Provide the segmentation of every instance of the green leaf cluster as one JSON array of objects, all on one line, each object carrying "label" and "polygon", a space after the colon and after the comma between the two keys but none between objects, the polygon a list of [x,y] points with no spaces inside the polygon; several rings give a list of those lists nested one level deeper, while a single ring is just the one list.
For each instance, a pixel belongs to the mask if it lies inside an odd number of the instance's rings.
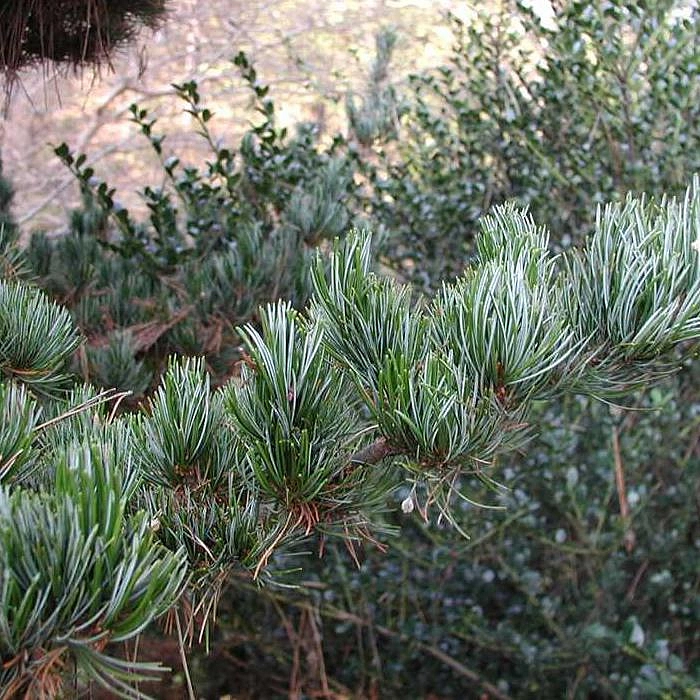
[{"label": "green leaf cluster", "polygon": [[403,106],[395,122],[396,139],[374,138],[371,158],[359,158],[372,186],[365,203],[376,226],[381,222],[393,234],[395,243],[389,252],[400,272],[433,289],[446,274],[459,273],[472,250],[481,219],[493,206],[512,199],[529,208],[536,220],[549,222],[556,245],[568,246],[583,239],[594,226],[596,205],[624,199],[627,193],[678,194],[691,174],[700,170],[698,139],[700,55],[697,42],[699,9],[674,0],[656,0],[642,4],[616,0],[602,4],[578,0],[558,4],[552,17],[537,14],[530,3],[511,0],[475,10],[468,18],[448,17],[454,45],[445,64],[412,77],[408,86],[382,100],[387,110],[398,102]]}]

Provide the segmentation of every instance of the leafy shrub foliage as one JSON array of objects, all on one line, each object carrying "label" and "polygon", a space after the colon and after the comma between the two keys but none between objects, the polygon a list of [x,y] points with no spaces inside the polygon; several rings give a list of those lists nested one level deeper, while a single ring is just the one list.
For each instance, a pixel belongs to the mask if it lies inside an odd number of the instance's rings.
[{"label": "leafy shrub foliage", "polygon": [[697,40],[700,18],[697,6],[683,10],[675,0],[656,0],[645,4],[617,1],[600,4],[577,0],[558,4],[553,21],[545,22],[523,2],[505,1],[498,10],[485,10],[468,23],[451,17],[454,46],[449,61],[432,72],[415,76],[403,101],[400,137],[394,148],[382,147],[383,167],[371,172],[377,194],[373,201],[374,216],[403,243],[398,252],[415,259],[408,270],[430,284],[432,273],[438,282],[446,271],[459,271],[470,251],[478,220],[494,205],[513,198],[550,226],[557,246],[579,240],[593,227],[596,204],[622,199],[627,192],[678,193],[689,175],[700,169],[699,119],[700,64]]},{"label": "leafy shrub foliage", "polygon": [[81,185],[85,205],[73,214],[69,235],[52,240],[35,233],[27,252],[28,261],[46,289],[71,308],[72,316],[89,339],[81,369],[85,378],[106,387],[115,387],[140,394],[148,388],[169,354],[205,355],[210,368],[223,378],[235,371],[240,341],[235,326],[256,318],[258,306],[282,296],[301,306],[308,297],[310,250],[322,241],[343,234],[352,223],[349,204],[354,186],[349,162],[332,148],[326,152],[317,146],[313,127],[303,124],[294,138],[275,126],[275,106],[244,53],[234,59],[254,97],[263,121],[246,133],[237,151],[222,144],[212,131],[214,114],[204,106],[195,82],[173,86],[200,135],[211,149],[212,158],[203,169],[183,164],[175,155],[166,155],[165,136],[158,134],[156,120],[137,105],[132,105],[132,118],[161,160],[167,186],[143,188],[142,195],[150,213],[147,221],[139,222],[117,201],[115,191],[97,178],[85,155],[74,155],[64,143],[55,152],[74,173]]}]

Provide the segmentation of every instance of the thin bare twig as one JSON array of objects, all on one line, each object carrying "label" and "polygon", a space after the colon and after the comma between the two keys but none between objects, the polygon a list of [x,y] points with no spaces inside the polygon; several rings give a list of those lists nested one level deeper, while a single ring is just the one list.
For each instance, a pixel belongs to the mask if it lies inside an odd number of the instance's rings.
[{"label": "thin bare twig", "polygon": [[628,553],[632,552],[636,543],[636,536],[633,529],[630,526],[630,511],[627,496],[623,462],[620,444],[619,430],[617,425],[613,425],[612,432],[612,443],[615,471],[615,478],[618,496],[621,517],[625,528],[625,532],[623,540],[625,548]]},{"label": "thin bare twig", "polygon": [[[496,700],[512,700],[512,697],[482,677],[478,673],[436,647],[416,640],[409,636],[379,625],[375,625],[372,621],[328,604],[323,605],[317,608],[307,603],[298,602],[294,604],[301,609],[308,609],[312,614],[316,610],[337,620],[348,622],[359,627],[370,628],[383,637],[397,639],[407,644],[411,644],[421,651],[427,653],[459,674],[482,688],[492,698]],[[284,600],[283,595],[269,592],[268,595],[274,600]],[[251,584],[243,583],[244,588]]]},{"label": "thin bare twig", "polygon": [[178,637],[178,644],[186,682],[189,700],[196,700],[196,696],[193,687],[189,671],[184,645],[184,640],[181,626],[179,618],[179,612],[175,609],[175,620]]}]

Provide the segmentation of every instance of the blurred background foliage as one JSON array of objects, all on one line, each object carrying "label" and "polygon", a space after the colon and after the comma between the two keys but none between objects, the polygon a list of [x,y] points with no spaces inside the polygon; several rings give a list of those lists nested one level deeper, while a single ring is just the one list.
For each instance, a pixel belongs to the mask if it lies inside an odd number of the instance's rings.
[{"label": "blurred background foliage", "polygon": [[[644,2],[572,0],[556,4],[544,18],[522,3],[505,1],[465,16],[434,17],[451,29],[451,47],[438,66],[399,80],[393,74],[401,34],[389,29],[378,31],[373,59],[364,62],[366,74],[335,103],[319,77],[315,104],[343,105],[347,120],[336,128],[318,116],[291,129],[281,125],[275,87],[259,77],[251,57],[240,52],[229,70],[240,75],[252,110],[248,128],[226,140],[229,115],[208,105],[207,81],[182,80],[173,91],[208,155],[196,166],[170,135],[180,128],[137,103],[125,110],[159,165],[160,177],[130,181],[142,204],[125,207],[107,169],[79,152],[86,142],[55,147],[81,189],[82,205],[75,208],[65,230],[19,235],[10,217],[12,170],[0,182],[3,262],[68,306],[89,341],[73,369],[97,384],[147,395],[170,352],[204,356],[219,381],[241,370],[236,324],[257,320],[257,305],[282,296],[302,305],[309,294],[308,261],[312,250],[355,226],[369,226],[381,235],[375,264],[382,271],[433,290],[468,261],[478,220],[493,205],[511,199],[529,206],[538,223],[547,223],[555,250],[573,245],[594,226],[596,206],[631,192],[677,193],[700,168],[700,13],[695,5],[663,0]],[[573,698],[699,698],[700,679],[700,451],[700,376],[692,362],[647,396],[628,395],[620,408],[573,398],[540,409],[542,432],[524,454],[502,459],[497,468],[509,490],[479,494],[491,510],[464,503],[459,524],[470,540],[440,522],[425,523],[417,512],[402,515],[400,492],[389,524],[402,526],[386,553],[366,548],[359,570],[345,551],[332,546],[299,575],[297,589],[252,590],[236,581],[223,601],[210,656],[193,649],[192,673],[200,697],[402,697],[409,687],[414,697]],[[144,652],[167,657],[167,642],[151,635]],[[174,673],[162,698],[182,693],[182,674]]]},{"label": "blurred background foliage", "polygon": [[597,204],[623,197],[629,191],[654,194],[679,192],[689,174],[698,170],[700,64],[697,9],[683,13],[677,2],[597,3],[572,1],[557,4],[556,18],[545,22],[524,3],[507,2],[467,23],[454,15],[449,17],[453,38],[452,51],[443,66],[411,77],[406,101],[400,103],[402,133],[395,147],[398,157],[390,157],[393,138],[380,152],[383,167],[370,175],[377,191],[375,216],[406,244],[411,268],[430,285],[430,277],[457,271],[468,254],[478,219],[493,205],[509,198],[529,207],[536,220],[547,224],[558,247],[578,241],[593,225]]}]

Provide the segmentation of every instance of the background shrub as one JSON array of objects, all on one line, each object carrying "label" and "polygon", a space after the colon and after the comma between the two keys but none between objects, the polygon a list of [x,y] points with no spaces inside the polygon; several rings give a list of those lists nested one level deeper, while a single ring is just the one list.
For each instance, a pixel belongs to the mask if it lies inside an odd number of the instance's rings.
[{"label": "background shrub", "polygon": [[[493,206],[511,198],[528,207],[537,220],[551,227],[553,244],[567,246],[591,229],[597,204],[622,198],[627,192],[672,193],[682,188],[687,176],[700,168],[700,133],[696,127],[700,116],[700,49],[698,45],[700,14],[697,7],[684,7],[672,0],[662,0],[641,4],[615,0],[602,5],[579,0],[557,4],[554,19],[545,22],[522,2],[503,2],[494,10],[482,10],[469,22],[450,17],[454,43],[449,62],[428,73],[412,76],[409,89],[401,95],[400,138],[377,149],[381,166],[370,173],[375,194],[370,207],[376,220],[396,236],[395,256],[404,261],[404,268],[429,285],[431,277],[460,270],[470,250],[478,219]],[[396,97],[388,95],[389,104],[396,104]]]},{"label": "background shrub", "polygon": [[261,121],[245,134],[238,148],[224,144],[213,130],[214,114],[204,106],[196,82],[173,86],[200,137],[210,146],[211,160],[203,167],[183,164],[175,154],[167,155],[166,135],[157,133],[157,121],[137,105],[131,107],[132,119],[161,160],[165,186],[144,186],[141,193],[150,213],[146,221],[138,221],[119,203],[115,190],[97,177],[84,154],[73,154],[65,143],[54,150],[80,181],[84,206],[73,213],[67,235],[50,239],[40,232],[33,235],[27,250],[27,260],[43,287],[71,309],[74,319],[90,341],[78,367],[86,381],[143,394],[169,354],[205,355],[209,368],[222,379],[234,372],[241,345],[235,327],[257,317],[258,306],[282,297],[302,306],[308,297],[311,251],[323,241],[342,235],[354,222],[351,206],[354,185],[351,162],[332,145],[326,150],[319,145],[313,124],[301,124],[294,138],[275,126],[275,105],[243,52],[234,61],[250,90]]}]

